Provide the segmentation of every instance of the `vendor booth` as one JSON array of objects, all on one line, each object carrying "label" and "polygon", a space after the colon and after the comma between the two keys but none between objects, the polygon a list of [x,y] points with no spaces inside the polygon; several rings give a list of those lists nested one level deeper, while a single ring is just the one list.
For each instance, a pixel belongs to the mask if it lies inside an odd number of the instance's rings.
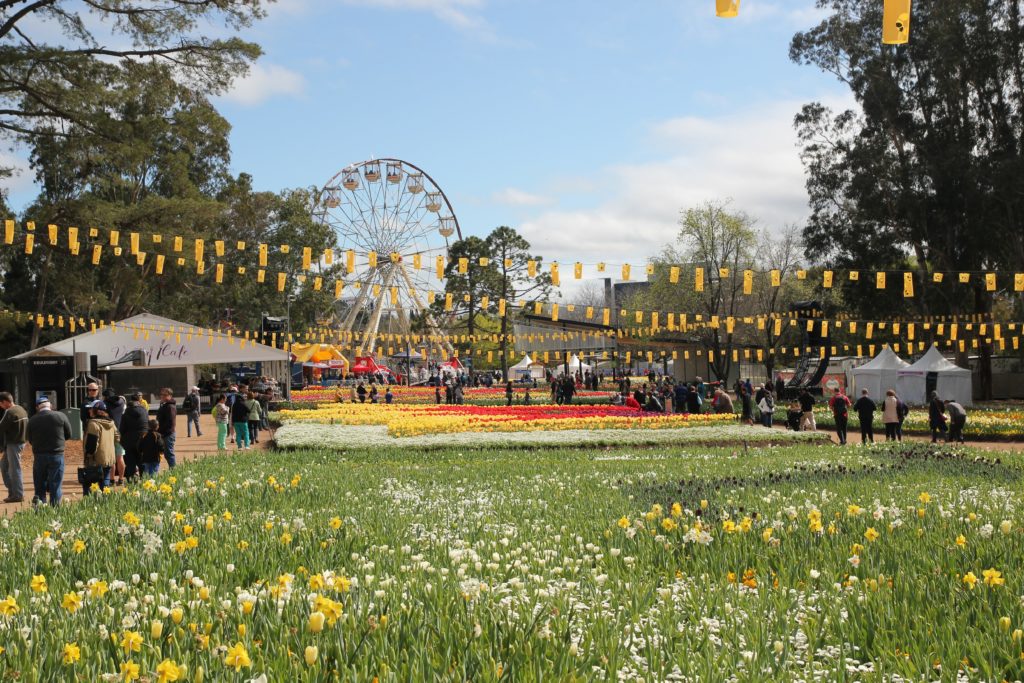
[{"label": "vendor booth", "polygon": [[527,352],[520,361],[508,369],[508,379],[513,381],[534,380],[544,380],[546,375],[543,365],[534,362]]},{"label": "vendor booth", "polygon": [[969,370],[957,366],[945,358],[933,345],[922,358],[908,367],[899,371],[896,389],[898,396],[908,403],[922,405],[927,403],[933,390],[938,392],[938,396],[944,400],[953,399],[965,407],[972,405],[972,375]]},{"label": "vendor booth", "polygon": [[170,387],[176,397],[184,397],[190,388],[198,383],[197,366],[214,365],[234,366],[243,365],[257,367],[261,375],[277,378],[282,386],[288,378],[288,354],[283,350],[233,336],[147,313],[134,316],[19,355],[15,359],[74,357],[78,354],[96,358],[95,371],[104,376],[106,385],[120,392],[139,390],[153,403],[161,387]]},{"label": "vendor booth", "polygon": [[862,390],[867,388],[869,397],[876,401],[882,400],[887,389],[897,389],[899,371],[907,368],[911,365],[903,360],[888,346],[884,346],[877,356],[868,362],[849,371],[851,379],[849,395],[854,396],[860,396]]}]

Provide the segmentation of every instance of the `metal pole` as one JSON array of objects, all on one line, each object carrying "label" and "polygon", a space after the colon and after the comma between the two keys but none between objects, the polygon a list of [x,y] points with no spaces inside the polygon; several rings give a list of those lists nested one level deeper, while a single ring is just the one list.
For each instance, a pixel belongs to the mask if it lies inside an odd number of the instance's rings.
[{"label": "metal pole", "polygon": [[290,399],[290,386],[292,381],[291,360],[291,354],[289,341],[290,333],[290,306],[291,298],[290,294],[286,294],[286,335],[282,346],[285,351],[285,382],[283,396],[286,401]]}]

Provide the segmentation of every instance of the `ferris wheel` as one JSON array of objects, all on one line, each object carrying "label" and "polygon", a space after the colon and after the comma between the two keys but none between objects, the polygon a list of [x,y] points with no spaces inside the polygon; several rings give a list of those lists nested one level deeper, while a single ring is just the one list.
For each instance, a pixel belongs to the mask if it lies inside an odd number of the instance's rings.
[{"label": "ferris wheel", "polygon": [[[334,175],[322,188],[313,211],[315,219],[335,230],[340,251],[353,250],[359,254],[353,271],[345,275],[344,295],[339,307],[340,332],[359,332],[356,356],[372,354],[379,337],[389,334],[428,334],[435,338],[433,344],[451,354],[454,348],[443,337],[443,325],[428,308],[429,292],[443,291],[443,281],[437,277],[437,256],[447,260],[450,241],[462,239],[460,227],[450,202],[442,190],[426,172],[409,162],[392,158],[381,158],[351,164]],[[371,252],[377,255],[375,266],[366,256]]]}]

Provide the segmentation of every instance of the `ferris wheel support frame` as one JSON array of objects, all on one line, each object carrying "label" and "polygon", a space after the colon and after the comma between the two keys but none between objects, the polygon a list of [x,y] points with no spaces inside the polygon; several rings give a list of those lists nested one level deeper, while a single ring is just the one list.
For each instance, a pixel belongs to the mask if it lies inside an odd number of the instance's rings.
[{"label": "ferris wheel support frame", "polygon": [[364,336],[357,350],[357,356],[362,356],[364,350],[368,347],[372,353],[374,347],[379,327],[380,320],[383,312],[383,302],[385,297],[388,293],[394,276],[395,270],[393,265],[388,271],[381,286],[380,293],[376,298],[374,302],[374,310],[371,319],[370,326]]},{"label": "ferris wheel support frame", "polygon": [[434,317],[423,303],[419,296],[417,291],[413,285],[411,278],[402,263],[398,263],[398,267],[410,291],[412,300],[420,311],[425,317],[429,330],[439,339],[435,344],[439,349],[448,353],[448,355],[454,355],[454,348],[450,342],[442,334],[438,325]]},{"label": "ferris wheel support frame", "polygon": [[370,282],[373,278],[373,272],[369,271],[365,277],[359,280],[360,287],[360,291],[356,299],[341,325],[339,331],[343,333],[350,333],[357,317],[363,306],[366,300]]}]

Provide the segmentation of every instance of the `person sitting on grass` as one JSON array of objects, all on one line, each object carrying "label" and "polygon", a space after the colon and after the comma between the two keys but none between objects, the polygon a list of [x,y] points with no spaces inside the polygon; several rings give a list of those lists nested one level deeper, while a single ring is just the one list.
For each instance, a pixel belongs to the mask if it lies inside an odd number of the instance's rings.
[{"label": "person sitting on grass", "polygon": [[624,403],[627,408],[631,408],[635,410],[641,410],[641,406],[634,396],[631,396],[627,393],[623,395],[625,399]]},{"label": "person sitting on grass", "polygon": [[161,459],[164,454],[165,447],[163,439],[157,430],[158,424],[155,420],[150,420],[148,430],[140,439],[138,443],[139,465],[140,473],[144,476],[154,477],[158,472]]}]

